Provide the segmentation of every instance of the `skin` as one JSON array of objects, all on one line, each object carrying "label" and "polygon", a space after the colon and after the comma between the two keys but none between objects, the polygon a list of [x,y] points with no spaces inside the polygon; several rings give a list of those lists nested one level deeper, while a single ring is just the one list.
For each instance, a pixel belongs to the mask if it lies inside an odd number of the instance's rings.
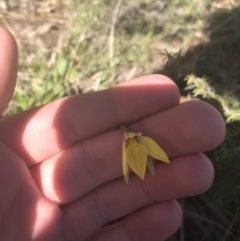
[{"label": "skin", "polygon": [[[127,82],[103,91],[63,98],[48,104],[0,120],[0,240],[11,241],[84,241],[139,241],[157,241],[166,240],[179,228],[182,218],[182,210],[176,199],[201,194],[211,186],[214,173],[212,165],[206,156],[200,153],[217,147],[223,140],[225,133],[224,123],[219,113],[208,104],[198,101],[190,101],[179,105],[179,92],[175,84],[169,78],[159,75],[150,75]],[[126,184],[122,175],[121,161],[123,133],[118,127],[122,124],[137,132],[142,131],[144,135],[153,138],[164,149],[171,160],[170,164],[155,162],[155,178],[148,172],[142,182],[135,174],[130,174],[129,185]],[[0,28],[0,108],[2,112],[12,97],[16,79],[17,67],[17,47],[14,39],[7,30]],[[122,217],[126,218],[110,226],[106,224]]]}]

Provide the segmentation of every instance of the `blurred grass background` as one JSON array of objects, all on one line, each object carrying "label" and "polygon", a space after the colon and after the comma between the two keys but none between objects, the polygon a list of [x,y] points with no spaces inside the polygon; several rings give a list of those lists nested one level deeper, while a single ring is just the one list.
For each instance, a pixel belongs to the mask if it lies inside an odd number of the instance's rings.
[{"label": "blurred grass background", "polygon": [[4,115],[10,115],[37,105],[44,104],[59,97],[104,89],[112,85],[135,77],[153,73],[159,73],[167,75],[175,81],[179,87],[184,100],[198,98],[208,102],[218,108],[226,121],[227,135],[223,144],[215,150],[207,153],[213,162],[216,174],[213,186],[207,193],[200,196],[180,200],[184,210],[184,221],[181,229],[168,241],[240,241],[240,235],[240,126],[239,122],[240,118],[240,0],[234,0],[90,0],[0,0],[0,24],[10,30],[16,39],[19,47],[19,67],[18,82],[14,97]]}]

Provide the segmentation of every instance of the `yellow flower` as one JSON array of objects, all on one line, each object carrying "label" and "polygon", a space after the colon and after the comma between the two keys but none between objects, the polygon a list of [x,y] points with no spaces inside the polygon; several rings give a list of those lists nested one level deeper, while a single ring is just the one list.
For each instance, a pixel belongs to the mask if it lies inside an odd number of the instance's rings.
[{"label": "yellow flower", "polygon": [[166,154],[162,148],[151,138],[144,136],[143,137],[141,132],[135,133],[123,126],[120,126],[124,133],[124,139],[122,145],[122,164],[123,172],[126,183],[128,183],[129,179],[129,169],[131,168],[133,172],[135,172],[143,181],[145,174],[147,165],[150,171],[154,176],[154,165],[151,157],[158,160],[168,163],[170,162]]}]

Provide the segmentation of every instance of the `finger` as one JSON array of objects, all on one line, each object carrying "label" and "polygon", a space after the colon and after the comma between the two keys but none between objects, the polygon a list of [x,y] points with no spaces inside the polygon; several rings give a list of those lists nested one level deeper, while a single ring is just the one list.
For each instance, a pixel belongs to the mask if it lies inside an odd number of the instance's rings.
[{"label": "finger", "polygon": [[13,94],[15,86],[16,81],[18,64],[17,63],[18,60],[17,47],[16,43],[12,35],[5,29],[1,27],[0,28],[0,37],[1,35],[0,42],[0,71],[1,75],[0,80],[0,114],[2,113],[10,100]]},{"label": "finger", "polygon": [[19,154],[30,165],[34,164],[43,160],[74,144],[74,143],[117,127],[121,124],[132,123],[155,113],[174,106],[178,104],[179,100],[179,92],[175,84],[165,76],[154,75],[139,78],[134,80],[103,91],[70,97],[64,98],[51,103],[8,118],[3,121],[0,126],[0,135],[2,140]]},{"label": "finger", "polygon": [[33,181],[28,169],[23,161],[14,153],[3,144],[0,141],[0,151],[1,155],[0,162],[0,192],[1,196],[0,201],[0,240],[51,240],[49,239],[36,239],[41,235],[53,235],[59,225],[61,214],[59,207],[48,200],[44,199]]},{"label": "finger", "polygon": [[137,212],[132,214],[128,217],[122,221],[114,225],[102,229],[98,232],[92,237],[86,241],[112,241],[110,240],[119,241],[164,241],[175,233],[181,224],[182,216],[182,211],[180,205],[175,201],[167,201],[169,202],[157,203],[149,206]]},{"label": "finger", "polygon": [[[63,206],[63,219],[68,229],[72,236],[79,240],[84,239],[92,234],[105,224],[138,210],[155,202],[159,202],[181,198],[183,197],[197,195],[204,192],[211,186],[213,179],[213,169],[210,161],[203,154],[196,154],[176,158],[169,164],[157,163],[155,171],[156,171],[155,177],[152,177],[150,173],[148,172],[143,182],[135,175],[130,175],[130,183],[128,186],[121,177],[107,184],[101,186],[72,203]],[[84,222],[81,222],[81,218],[85,216]]]},{"label": "finger", "polygon": [[[119,130],[115,130],[90,138],[83,142],[77,144],[65,151],[32,168],[32,175],[43,194],[48,198],[55,202],[66,203],[72,201],[104,183],[112,180],[118,177],[122,176],[122,152],[121,145],[123,138],[123,133]],[[224,139],[224,123],[219,113],[209,105],[203,102],[197,101],[182,104],[170,109],[152,116],[132,125],[131,128],[137,131],[143,131],[143,134],[154,138],[166,152],[170,158],[182,155],[201,152],[209,150],[217,146]]]},{"label": "finger", "polygon": [[[205,152],[213,149],[220,145],[225,136],[225,123],[219,112],[212,106],[205,102],[197,101],[189,101],[170,109],[143,120],[130,127],[134,130],[140,130],[148,136],[150,136],[163,146],[164,150],[172,157],[179,155],[192,153]],[[152,125],[152,129],[148,127]]]}]

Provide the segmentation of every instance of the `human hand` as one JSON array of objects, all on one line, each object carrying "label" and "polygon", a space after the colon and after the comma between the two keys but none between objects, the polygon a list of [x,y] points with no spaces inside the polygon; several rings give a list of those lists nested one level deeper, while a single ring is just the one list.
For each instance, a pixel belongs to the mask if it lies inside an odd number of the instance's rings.
[{"label": "human hand", "polygon": [[[179,105],[179,92],[174,83],[165,76],[153,75],[139,78],[102,91],[63,98],[43,106],[38,107],[0,120],[0,240],[9,241],[94,241],[157,241],[166,240],[179,228],[182,217],[181,207],[175,199],[201,194],[211,186],[213,178],[213,168],[210,161],[201,152],[211,150],[220,144],[225,134],[224,123],[219,113],[208,104],[198,101],[190,101]],[[121,168],[123,132],[118,128],[122,123],[134,131],[139,131],[157,141],[169,156],[171,163],[167,164],[159,162],[155,163],[155,178],[148,171],[143,182],[134,174],[130,175],[129,185],[125,184]],[[11,97],[15,83],[17,68],[17,48],[14,40],[6,30],[0,28],[0,73],[0,109],[4,109]],[[113,225],[102,227],[112,221],[127,216]]]}]

